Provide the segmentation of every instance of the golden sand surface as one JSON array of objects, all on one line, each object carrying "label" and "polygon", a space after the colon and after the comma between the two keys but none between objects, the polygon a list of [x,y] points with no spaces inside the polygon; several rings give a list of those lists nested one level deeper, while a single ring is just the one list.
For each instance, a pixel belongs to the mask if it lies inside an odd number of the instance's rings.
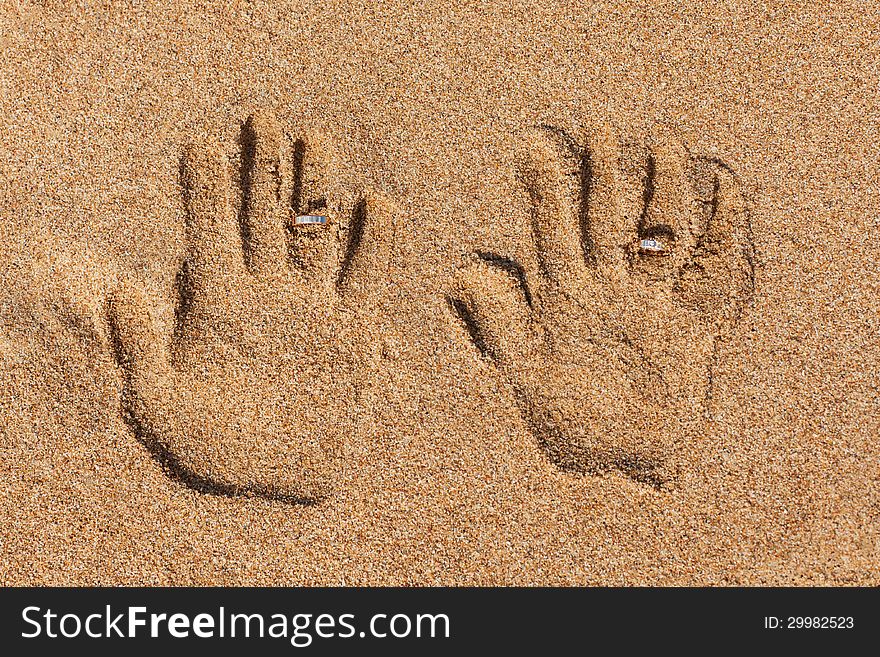
[{"label": "golden sand surface", "polygon": [[[880,13],[860,2],[388,1],[7,1],[0,4],[0,500],[0,584],[153,585],[880,584],[880,271],[876,257],[880,223]],[[323,224],[297,224],[300,215],[324,216]]]}]

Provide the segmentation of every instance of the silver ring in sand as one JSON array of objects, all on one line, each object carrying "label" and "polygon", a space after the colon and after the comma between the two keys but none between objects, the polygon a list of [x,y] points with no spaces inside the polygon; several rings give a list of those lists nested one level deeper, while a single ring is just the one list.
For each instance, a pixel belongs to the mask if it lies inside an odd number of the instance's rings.
[{"label": "silver ring in sand", "polygon": [[329,219],[325,216],[317,215],[300,215],[295,217],[294,224],[298,226],[301,225],[325,225]]},{"label": "silver ring in sand", "polygon": [[655,254],[661,254],[665,253],[666,249],[663,243],[657,240],[651,239],[642,239],[640,242],[640,250],[644,252]]}]

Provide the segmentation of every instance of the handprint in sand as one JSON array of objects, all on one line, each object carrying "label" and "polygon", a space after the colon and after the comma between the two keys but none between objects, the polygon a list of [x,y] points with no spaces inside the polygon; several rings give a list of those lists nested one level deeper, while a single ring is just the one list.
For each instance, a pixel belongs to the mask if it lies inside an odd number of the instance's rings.
[{"label": "handprint in sand", "polygon": [[230,494],[240,493],[312,502],[329,494],[339,470],[345,436],[350,431],[359,395],[375,359],[375,310],[388,274],[393,212],[386,201],[350,190],[327,138],[289,138],[270,113],[250,117],[241,132],[241,203],[234,202],[229,163],[214,143],[190,147],[181,161],[181,180],[186,213],[187,256],[177,280],[178,299],[173,336],[164,339],[154,309],[138,287],[120,284],[110,298],[110,325],[118,359],[125,372],[124,409],[139,438],[180,478],[197,489]]},{"label": "handprint in sand", "polygon": [[625,138],[607,126],[592,132],[580,143],[561,130],[544,126],[527,136],[518,158],[518,177],[530,200],[537,270],[532,277],[515,261],[488,253],[477,254],[472,263],[458,272],[449,299],[480,351],[493,362],[513,386],[521,411],[552,461],[564,469],[590,474],[616,470],[636,480],[660,487],[676,477],[675,443],[691,435],[704,416],[718,341],[729,333],[754,289],[753,251],[747,209],[734,174],[719,160],[692,155],[668,129],[656,128],[645,139]]}]

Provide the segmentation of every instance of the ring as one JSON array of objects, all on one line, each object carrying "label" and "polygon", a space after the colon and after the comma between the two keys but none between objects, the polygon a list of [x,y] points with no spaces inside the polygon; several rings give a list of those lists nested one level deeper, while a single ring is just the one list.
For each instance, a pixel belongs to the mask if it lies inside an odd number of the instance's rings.
[{"label": "ring", "polygon": [[665,247],[662,242],[652,239],[641,239],[640,242],[640,249],[643,251],[651,252],[659,254],[665,251]]},{"label": "ring", "polygon": [[300,215],[295,217],[294,225],[323,225],[327,223],[328,219],[326,216],[314,215]]}]

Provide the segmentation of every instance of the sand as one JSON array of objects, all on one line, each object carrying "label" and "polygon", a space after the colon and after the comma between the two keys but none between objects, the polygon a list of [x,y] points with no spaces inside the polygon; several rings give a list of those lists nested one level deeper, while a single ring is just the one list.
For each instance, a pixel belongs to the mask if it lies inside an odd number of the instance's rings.
[{"label": "sand", "polygon": [[[872,249],[880,215],[879,14],[860,3],[670,3],[385,2],[31,2],[16,0],[0,9],[0,173],[2,252],[0,308],[0,584],[154,585],[449,584],[874,584],[880,583],[880,434],[878,334],[880,272]],[[290,225],[305,213],[328,217],[326,225]]]}]

